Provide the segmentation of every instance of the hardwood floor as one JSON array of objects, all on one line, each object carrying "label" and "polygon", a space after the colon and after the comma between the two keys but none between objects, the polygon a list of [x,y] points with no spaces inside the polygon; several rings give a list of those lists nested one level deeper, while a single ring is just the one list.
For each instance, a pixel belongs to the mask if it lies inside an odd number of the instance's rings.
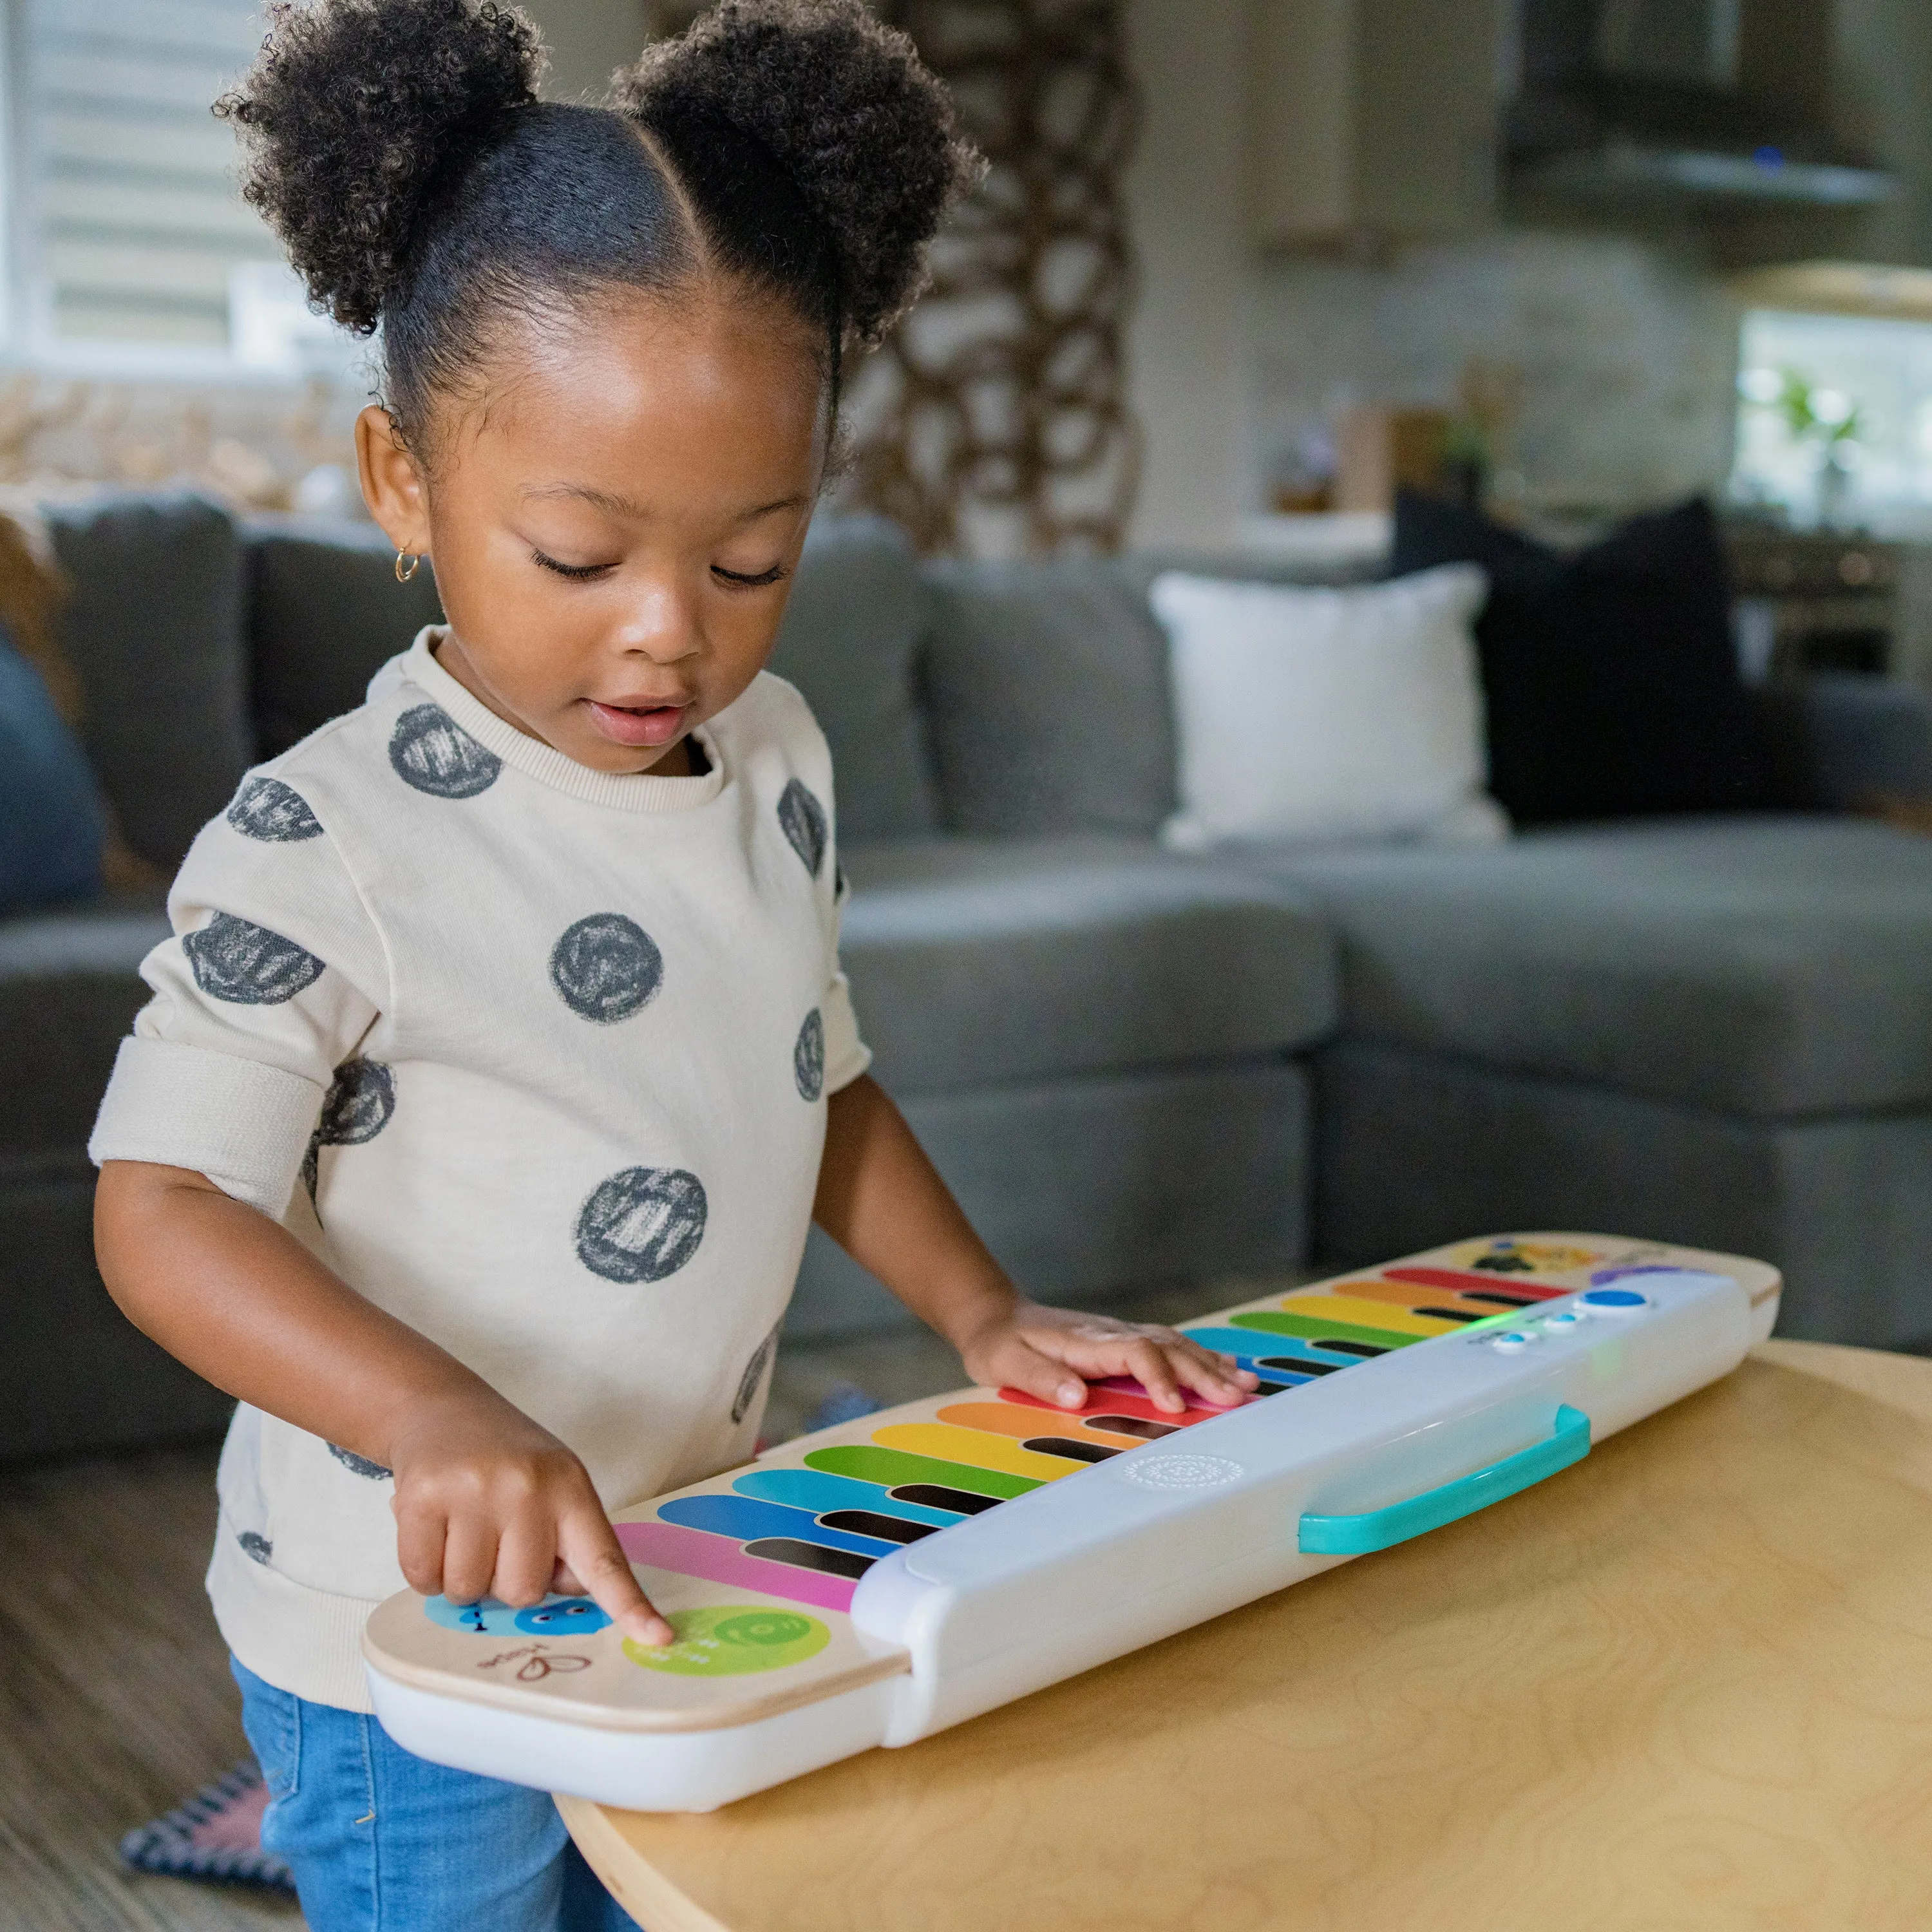
[{"label": "hardwood floor", "polygon": [[0,1472],[0,1565],[10,1586],[0,1598],[0,1928],[16,1932],[296,1932],[302,1922],[294,1905],[260,1892],[128,1874],[114,1851],[123,1832],[170,1809],[245,1754],[236,1694],[201,1585],[213,1527],[214,1444]]},{"label": "hardwood floor", "polygon": [[[122,1833],[170,1809],[246,1754],[236,1694],[201,1585],[213,1529],[215,1445],[212,1444],[0,1472],[0,1932],[299,1932],[303,1921],[294,1904],[257,1892],[128,1874],[114,1851]],[[795,1434],[818,1404],[842,1384],[856,1386],[884,1406],[944,1390],[962,1379],[956,1356],[935,1337],[922,1330],[782,1350],[766,1418],[769,1440]],[[1283,1283],[1233,1282],[1109,1304],[1108,1311],[1138,1319],[1174,1320]]]}]

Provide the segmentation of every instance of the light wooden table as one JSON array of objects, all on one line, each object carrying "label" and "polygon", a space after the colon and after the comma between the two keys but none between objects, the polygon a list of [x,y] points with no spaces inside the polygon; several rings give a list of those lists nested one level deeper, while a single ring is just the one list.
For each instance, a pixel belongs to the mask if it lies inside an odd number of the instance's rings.
[{"label": "light wooden table", "polygon": [[565,1817],[590,1862],[649,1932],[1226,1932],[1318,1928],[1357,1932],[1922,1932],[1932,1924],[1932,1361],[1774,1341],[1724,1382],[1602,1444],[1580,1466],[1477,1516],[1335,1571],[908,1749],[874,1751],[705,1817],[652,1816],[565,1800]]}]

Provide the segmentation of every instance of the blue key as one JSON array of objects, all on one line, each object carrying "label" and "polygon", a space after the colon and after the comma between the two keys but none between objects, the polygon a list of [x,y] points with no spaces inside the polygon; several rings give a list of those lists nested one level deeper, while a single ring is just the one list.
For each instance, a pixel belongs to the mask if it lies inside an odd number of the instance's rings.
[{"label": "blue key", "polygon": [[1206,1349],[1245,1358],[1250,1366],[1262,1356],[1277,1357],[1296,1356],[1340,1368],[1358,1365],[1361,1358],[1326,1350],[1300,1339],[1233,1328],[1201,1327],[1182,1329],[1180,1332]]},{"label": "blue key", "polygon": [[881,1485],[816,1470],[792,1468],[752,1470],[734,1479],[732,1489],[743,1496],[804,1510],[815,1516],[836,1510],[854,1508],[868,1510],[940,1528],[965,1520],[960,1514],[902,1501]]},{"label": "blue key", "polygon": [[676,1498],[658,1507],[658,1515],[663,1521],[709,1532],[747,1543],[764,1538],[789,1539],[873,1558],[886,1556],[900,1546],[883,1540],[826,1528],[807,1511],[736,1495],[709,1494]]},{"label": "blue key", "polygon": [[1286,1389],[1303,1385],[1316,1378],[1312,1376],[1294,1373],[1274,1368],[1262,1368],[1257,1361],[1244,1360],[1239,1365],[1255,1372],[1262,1388]]}]

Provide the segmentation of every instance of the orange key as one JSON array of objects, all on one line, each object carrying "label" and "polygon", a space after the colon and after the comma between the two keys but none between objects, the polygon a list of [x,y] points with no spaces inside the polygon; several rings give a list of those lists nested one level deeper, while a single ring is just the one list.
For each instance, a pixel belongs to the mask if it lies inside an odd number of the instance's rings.
[{"label": "orange key", "polygon": [[1094,1442],[1124,1448],[1138,1446],[1141,1438],[1096,1430],[1086,1425],[1078,1416],[1064,1410],[1058,1412],[1061,1425],[1058,1429],[1044,1418],[1040,1409],[1012,1404],[980,1402],[951,1405],[937,1412],[938,1422],[995,1432],[1024,1439],[1060,1435],[1078,1442]]},{"label": "orange key", "polygon": [[[1511,1313],[1511,1308],[1499,1302],[1483,1302],[1454,1292],[1379,1282],[1352,1281],[1339,1285],[1351,1298],[1378,1300],[1418,1313],[1430,1309],[1439,1309],[1468,1315],[1475,1319]],[[1519,1306],[1529,1306],[1526,1297]]]}]

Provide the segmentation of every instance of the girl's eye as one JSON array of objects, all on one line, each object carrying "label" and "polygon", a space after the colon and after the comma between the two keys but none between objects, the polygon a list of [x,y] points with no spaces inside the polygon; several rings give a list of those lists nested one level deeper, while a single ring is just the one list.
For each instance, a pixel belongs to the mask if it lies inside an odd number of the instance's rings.
[{"label": "girl's eye", "polygon": [[775,565],[765,571],[754,574],[736,572],[718,566],[712,566],[712,574],[724,584],[740,587],[761,587],[770,585],[781,580],[787,574],[783,565]]},{"label": "girl's eye", "polygon": [[567,565],[538,550],[532,550],[533,561],[541,568],[574,581],[586,581],[600,577],[616,567],[612,564],[597,564],[580,566]]}]

